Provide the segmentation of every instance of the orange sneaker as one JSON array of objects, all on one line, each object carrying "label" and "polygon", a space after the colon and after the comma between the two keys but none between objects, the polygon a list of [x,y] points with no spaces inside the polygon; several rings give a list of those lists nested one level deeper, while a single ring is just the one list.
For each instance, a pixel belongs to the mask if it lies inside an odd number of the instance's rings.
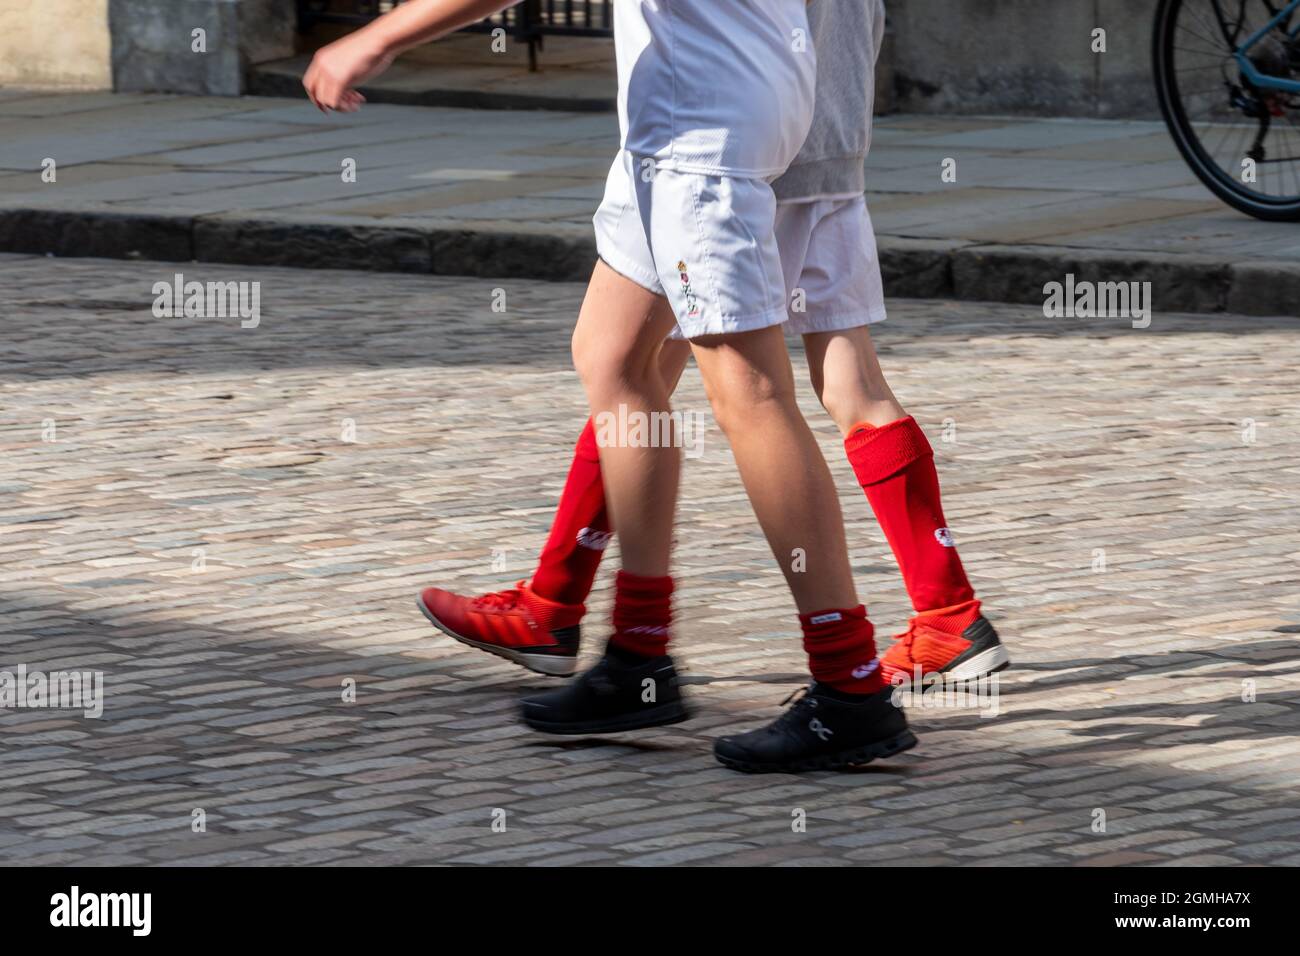
[{"label": "orange sneaker", "polygon": [[896,641],[881,658],[882,675],[886,681],[896,685],[910,683],[918,677],[937,675],[948,681],[974,680],[1004,669],[1010,664],[1009,654],[990,622],[980,614],[978,601],[969,604],[919,613],[913,617],[906,632],[897,636]]},{"label": "orange sneaker", "polygon": [[418,604],[425,617],[447,635],[470,646],[498,655],[537,673],[553,676],[569,676],[575,672],[580,639],[580,621],[585,612],[585,605],[566,605],[551,601],[532,592],[523,580],[514,588],[469,599],[437,588],[428,588],[419,595]]}]

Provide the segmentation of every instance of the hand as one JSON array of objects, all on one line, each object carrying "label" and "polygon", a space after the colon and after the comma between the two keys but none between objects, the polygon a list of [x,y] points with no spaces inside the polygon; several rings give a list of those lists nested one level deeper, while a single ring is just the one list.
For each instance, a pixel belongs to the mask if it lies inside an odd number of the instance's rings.
[{"label": "hand", "polygon": [[394,56],[369,38],[363,30],[347,36],[318,50],[303,77],[303,84],[310,99],[322,111],[356,112],[366,99],[354,87],[380,74],[390,66]]}]

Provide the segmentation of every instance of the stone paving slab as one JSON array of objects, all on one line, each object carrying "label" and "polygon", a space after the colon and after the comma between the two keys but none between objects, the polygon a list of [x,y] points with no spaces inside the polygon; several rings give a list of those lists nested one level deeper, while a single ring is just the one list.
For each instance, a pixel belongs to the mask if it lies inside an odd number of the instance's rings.
[{"label": "stone paving slab", "polygon": [[[155,319],[152,288],[179,268],[158,263],[0,255],[0,454],[0,668],[102,670],[107,693],[101,718],[55,709],[0,709],[0,862],[44,865],[607,864],[648,865],[1293,865],[1300,856],[1300,555],[1294,490],[1300,485],[1300,342],[1286,320],[1158,313],[1145,331],[1117,321],[1047,320],[1033,307],[930,301],[895,302],[877,338],[892,385],[931,436],[945,485],[947,510],[974,582],[1015,655],[993,718],[949,705],[911,708],[921,746],[898,759],[846,774],[741,776],[712,762],[712,738],[770,719],[805,676],[789,598],[752,518],[725,442],[709,420],[703,457],[687,462],[678,538],[680,654],[697,716],[672,728],[600,739],[547,739],[514,722],[516,696],[550,684],[435,633],[413,607],[416,590],[431,583],[477,592],[529,575],[585,412],[567,350],[581,285],[239,266],[181,265],[186,279],[261,282],[261,324],[249,330],[230,318]],[[885,643],[906,619],[905,596],[888,550],[840,453],[838,437],[806,388],[801,397],[839,484],[858,584]],[[610,612],[610,564],[598,580],[587,631],[590,653]],[[706,410],[697,373],[687,371],[678,407]]]},{"label": "stone paving slab", "polygon": [[[75,256],[151,257],[581,281],[595,253],[590,223],[617,140],[615,117],[606,113],[459,109],[371,104],[354,116],[322,116],[302,100],[11,92],[0,104],[0,250]],[[1160,123],[902,115],[879,118],[868,166],[868,192],[890,294],[1040,302],[1044,284],[1062,279],[1075,258],[1125,262],[1139,279],[1152,272],[1192,291],[1165,301],[1167,310],[1300,315],[1300,299],[1282,292],[1259,295],[1260,282],[1289,291],[1300,245],[1293,224],[1256,222],[1220,204],[1194,180]],[[992,271],[975,276],[958,269],[962,252],[980,255]],[[1022,245],[1037,251],[1025,261],[982,252]],[[39,171],[47,157],[58,162],[58,182],[42,182]],[[248,223],[211,241],[213,221]],[[917,240],[935,241],[930,259],[917,268]],[[286,237],[272,256],[259,238],[269,233]],[[956,183],[939,177],[944,160],[956,162]],[[1209,259],[1224,278],[1207,283],[1201,269]],[[344,181],[344,167],[355,165],[356,181]],[[158,229],[170,254],[159,257]]]}]

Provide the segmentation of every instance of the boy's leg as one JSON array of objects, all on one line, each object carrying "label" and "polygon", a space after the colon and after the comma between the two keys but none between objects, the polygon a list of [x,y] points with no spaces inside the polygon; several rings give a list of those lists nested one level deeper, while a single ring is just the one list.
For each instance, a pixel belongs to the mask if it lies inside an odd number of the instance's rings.
[{"label": "boy's leg", "polygon": [[882,371],[868,327],[862,324],[856,328],[827,332],[803,334],[803,339],[810,378],[815,394],[846,437],[854,426],[864,423],[879,427],[906,417],[907,413],[892,392]]},{"label": "boy's leg", "polygon": [[[562,677],[574,673],[580,644],[580,622],[585,613],[585,603],[613,528],[608,515],[593,421],[589,418],[578,440],[574,456],[545,548],[532,579],[502,591],[470,598],[438,588],[426,588],[418,599],[421,610],[437,627],[454,638],[544,674]],[[676,387],[690,354],[689,342],[673,339],[663,342],[658,359],[660,376],[671,391]]]},{"label": "boy's leg", "polygon": [[[605,545],[613,530],[608,511],[593,420],[589,418],[579,438],[574,457],[549,535],[530,583],[530,589],[545,599],[571,605],[582,604],[591,590]],[[659,376],[669,394],[674,391],[690,355],[689,343],[676,339],[663,342],[658,355]]]},{"label": "boy's leg", "polygon": [[[841,331],[811,334],[804,336],[813,388],[845,437],[848,456],[896,557],[915,610],[928,611],[960,605],[974,605],[974,595],[943,517],[932,450],[922,430],[897,402],[884,379],[868,328],[862,326]],[[970,624],[978,613],[977,604],[971,610]]]},{"label": "boy's leg", "polygon": [[692,343],[717,422],[728,438],[750,501],[794,596],[814,682],[805,696],[771,726],[715,742],[715,754],[724,765],[745,771],[789,771],[846,766],[901,752],[916,744],[880,673],[871,626],[854,588],[836,490],[820,448],[796,404],[790,361],[779,326],[749,332],[695,339]]},{"label": "boy's leg", "polygon": [[887,680],[914,678],[916,669],[960,679],[975,678],[1006,666],[1009,659],[992,626],[982,615],[944,517],[933,452],[922,430],[898,403],[886,382],[867,326],[805,335],[804,340],[813,387],[844,436],[847,456],[897,560],[916,614],[908,631],[881,660]]},{"label": "boy's leg", "polygon": [[650,421],[670,414],[670,390],[660,375],[657,361],[663,340],[676,323],[666,298],[654,294],[598,261],[587,291],[573,337],[573,361],[586,391],[596,429],[608,509],[619,532],[624,572],[641,577],[663,577],[668,574],[681,458],[680,449],[622,440],[625,436],[605,434],[617,423],[641,416]]},{"label": "boy's leg", "polygon": [[605,492],[613,524],[618,528],[623,565],[615,580],[614,632],[604,655],[595,666],[561,690],[523,700],[524,721],[536,729],[554,733],[580,734],[621,731],[675,722],[687,718],[678,690],[676,672],[666,650],[670,639],[672,579],[668,575],[681,455],[675,441],[666,446],[625,440],[609,425],[643,416],[650,422],[669,413],[669,390],[658,369],[659,347],[676,322],[668,301],[599,262],[591,280],[574,335],[574,361],[585,388],[596,429]]},{"label": "boy's leg", "polygon": [[[789,732],[760,731],[718,741],[714,750],[723,762],[744,769],[793,769],[854,763],[903,749],[915,743],[882,681],[864,608],[857,604],[833,485],[818,447],[793,401],[793,375],[779,326],[788,311],[782,264],[774,229],[775,198],[770,186],[761,180],[680,173],[660,168],[651,176],[640,175],[643,165],[624,153],[612,171],[595,225],[602,257],[623,275],[670,298],[678,326],[691,339],[717,416],[732,440],[745,484],[803,611],[804,641],[816,680],[805,702],[786,713]],[[666,572],[672,516],[657,498],[662,489],[640,480],[637,457],[602,447],[600,463],[627,571],[619,574],[615,605],[615,634],[603,662],[563,692],[525,702],[525,720],[535,727],[566,733],[613,728],[617,713],[584,722],[579,715],[600,705],[633,713],[636,699],[619,701],[626,683],[613,669],[622,658],[654,661],[656,630],[667,631],[667,599],[664,595],[658,630],[645,614],[655,596],[648,586]],[[626,399],[627,386],[606,376],[635,376],[637,364],[619,374],[618,361],[601,350],[622,351],[621,334],[598,326],[586,306],[575,337],[575,357],[591,398],[593,414],[608,414]],[[799,547],[811,566],[800,575],[792,564]],[[565,715],[557,720],[533,709],[539,703]],[[667,409],[665,403],[644,402],[640,408],[651,413]],[[656,677],[646,689],[652,700],[661,682]],[[629,224],[640,225],[640,234],[630,236]]]},{"label": "boy's leg", "polygon": [[773,326],[756,331],[694,339],[692,346],[717,423],[727,437],[756,516],[791,589],[801,615],[859,604],[848,559],[842,516],[834,483],[816,439],[796,404],[791,366],[781,327]]}]

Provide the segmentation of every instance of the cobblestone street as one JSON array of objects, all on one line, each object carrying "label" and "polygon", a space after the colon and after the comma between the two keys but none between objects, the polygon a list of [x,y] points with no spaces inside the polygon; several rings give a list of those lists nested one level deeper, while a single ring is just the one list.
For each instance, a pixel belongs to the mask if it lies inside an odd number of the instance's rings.
[{"label": "cobblestone street", "polygon": [[[1293,320],[1157,314],[1145,331],[1122,320],[1047,319],[1034,307],[897,300],[876,337],[893,387],[935,444],[950,522],[975,586],[1013,655],[993,717],[971,708],[912,708],[918,748],[852,773],[754,777],[721,769],[709,750],[714,737],[770,720],[807,672],[787,589],[756,526],[724,439],[710,421],[701,458],[686,461],[678,534],[678,650],[696,717],[672,728],[601,739],[549,739],[515,722],[516,697],[554,683],[452,642],[425,623],[414,603],[421,586],[492,590],[530,575],[586,411],[567,348],[582,286],[405,275],[0,255],[0,610],[0,669],[103,671],[104,710],[0,709],[0,861],[36,864],[620,863],[631,864],[1300,864],[1300,513],[1300,340]],[[909,613],[898,571],[795,354],[805,407],[839,483],[857,580],[886,647]],[[188,279],[262,283],[260,325],[241,329],[239,317],[155,318],[153,285]],[[590,606],[586,653],[603,641],[614,560],[607,561]],[[677,407],[707,410],[697,372],[685,376]]]}]

